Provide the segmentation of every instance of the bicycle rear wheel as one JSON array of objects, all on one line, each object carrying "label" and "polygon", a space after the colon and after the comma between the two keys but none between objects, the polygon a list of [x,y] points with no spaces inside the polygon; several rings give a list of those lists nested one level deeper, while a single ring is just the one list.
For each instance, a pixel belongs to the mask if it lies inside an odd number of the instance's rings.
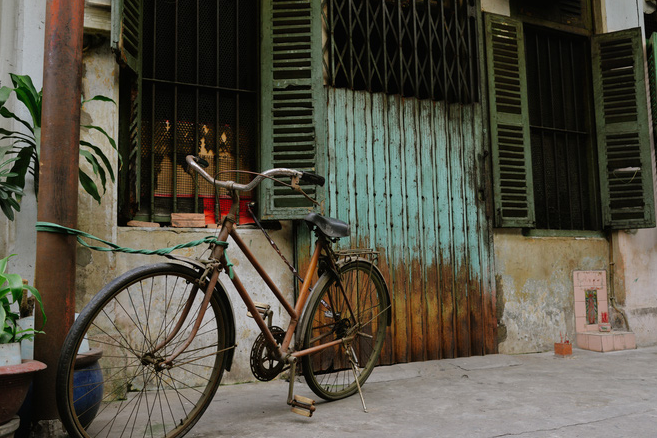
[{"label": "bicycle rear wheel", "polygon": [[[63,424],[72,437],[181,437],[196,423],[212,399],[220,382],[226,364],[230,329],[227,324],[231,319],[217,292],[213,294],[197,334],[191,345],[184,350],[169,369],[158,369],[158,364],[186,340],[202,304],[205,292],[195,284],[200,274],[187,266],[167,263],[134,269],[108,284],[84,309],[69,332],[60,357],[57,378],[57,402]],[[177,335],[157,352],[154,347],[164,341],[175,327],[190,294],[194,294],[191,308]],[[89,359],[99,361],[90,367],[84,367]]]},{"label": "bicycle rear wheel", "polygon": [[357,260],[344,264],[340,269],[340,275],[343,288],[332,276],[325,274],[319,281],[304,313],[302,328],[302,349],[321,346],[327,343],[342,339],[343,342],[302,357],[303,374],[308,385],[314,393],[326,400],[337,400],[351,395],[357,391],[356,375],[361,386],[366,380],[376,364],[383,346],[386,328],[388,324],[389,298],[384,280],[377,268],[371,262],[364,260]]}]

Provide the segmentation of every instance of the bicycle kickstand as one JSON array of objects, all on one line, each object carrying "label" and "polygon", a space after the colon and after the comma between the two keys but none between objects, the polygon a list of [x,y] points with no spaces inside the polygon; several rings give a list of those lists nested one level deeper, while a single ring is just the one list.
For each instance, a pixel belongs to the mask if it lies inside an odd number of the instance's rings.
[{"label": "bicycle kickstand", "polygon": [[363,392],[362,394],[362,389],[359,382],[358,375],[354,359],[355,353],[350,344],[347,348],[348,352],[349,351],[348,355],[352,370],[359,394],[363,408],[364,412],[368,413],[364,399]]},{"label": "bicycle kickstand", "polygon": [[303,416],[312,417],[312,416],[316,409],[315,405],[315,401],[309,398],[293,394],[293,390],[295,379],[296,359],[291,363],[290,370],[290,376],[288,397],[287,404],[292,406],[292,412]]}]

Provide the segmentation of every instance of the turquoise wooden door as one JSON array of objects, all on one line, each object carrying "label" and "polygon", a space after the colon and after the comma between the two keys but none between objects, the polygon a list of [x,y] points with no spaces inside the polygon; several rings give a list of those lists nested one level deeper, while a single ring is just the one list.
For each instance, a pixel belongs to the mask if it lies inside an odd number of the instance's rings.
[{"label": "turquoise wooden door", "polygon": [[342,246],[374,247],[382,251],[380,265],[388,282],[393,300],[393,323],[382,361],[392,363],[485,354],[496,352],[496,325],[491,250],[491,226],[487,217],[484,196],[486,192],[484,135],[481,104],[464,105],[403,98],[399,96],[327,88],[328,113],[325,158],[326,187],[325,214],[350,222],[352,226],[352,240],[343,239]]}]

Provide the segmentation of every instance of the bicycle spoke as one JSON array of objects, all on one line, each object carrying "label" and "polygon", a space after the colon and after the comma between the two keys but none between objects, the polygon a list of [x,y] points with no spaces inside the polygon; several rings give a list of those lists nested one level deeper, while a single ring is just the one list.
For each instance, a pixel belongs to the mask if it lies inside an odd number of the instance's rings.
[{"label": "bicycle spoke", "polygon": [[[73,382],[73,363],[75,356],[72,345],[79,345],[84,337],[92,350],[102,350],[97,368],[90,369],[88,378],[81,380],[75,389],[75,401],[71,396],[73,387],[64,391],[68,395],[65,404],[71,412],[71,417],[67,419],[67,429],[82,431],[80,422],[89,423],[88,431],[70,434],[77,438],[84,436],[110,438],[122,437],[157,438],[178,435],[196,422],[215,392],[223,371],[226,354],[234,345],[227,346],[225,320],[218,297],[211,296],[206,308],[202,305],[205,294],[195,294],[197,272],[178,264],[155,265],[150,273],[134,275],[106,292],[93,311],[83,312],[74,326],[75,342],[68,342],[66,356],[71,372],[69,379]],[[187,340],[202,307],[205,314],[191,343],[178,357],[173,367],[161,368],[161,362]],[[182,310],[189,305],[189,312],[181,322]],[[155,346],[161,345],[170,335],[172,339],[155,352]],[[179,326],[175,336],[170,334]]]}]

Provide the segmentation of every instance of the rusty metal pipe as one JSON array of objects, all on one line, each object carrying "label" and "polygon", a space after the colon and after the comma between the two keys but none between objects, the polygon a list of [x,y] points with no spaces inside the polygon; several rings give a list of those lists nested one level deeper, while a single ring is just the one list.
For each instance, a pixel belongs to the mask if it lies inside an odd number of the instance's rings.
[{"label": "rusty metal pipe", "polygon": [[[38,220],[52,222],[73,228],[77,226],[78,202],[78,165],[80,130],[80,118],[84,0],[48,0],[46,6],[41,144],[40,151],[40,182],[38,200]],[[43,297],[44,309],[49,318],[44,334],[35,337],[35,359],[45,362],[48,368],[36,376],[34,384],[34,415],[37,420],[58,420],[58,415],[55,398],[56,369],[61,347],[74,318],[75,306],[76,238],[71,235],[43,232],[37,232],[35,285]],[[37,329],[41,329],[40,319],[37,315]]]}]

